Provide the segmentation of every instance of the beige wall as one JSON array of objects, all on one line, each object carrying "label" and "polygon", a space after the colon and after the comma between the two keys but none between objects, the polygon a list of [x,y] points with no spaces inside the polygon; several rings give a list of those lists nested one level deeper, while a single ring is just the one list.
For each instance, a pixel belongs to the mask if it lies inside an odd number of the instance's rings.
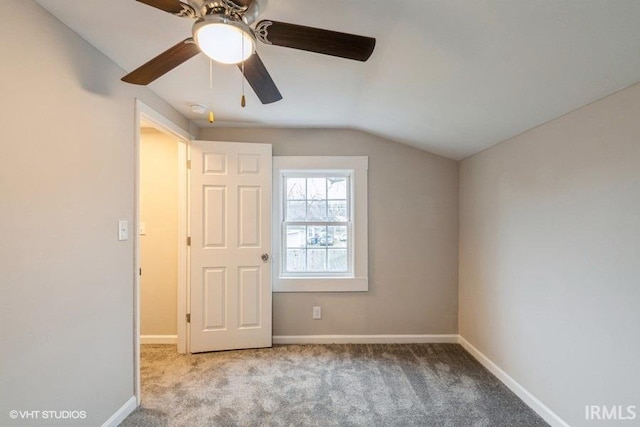
[{"label": "beige wall", "polygon": [[[133,241],[117,241],[117,220],[134,220],[134,98],[139,98],[182,127],[189,126],[184,118],[148,90],[120,82],[123,71],[31,0],[3,0],[0,18],[0,127],[3,136],[0,159],[0,426],[12,425],[8,415],[10,409],[37,410],[85,410],[88,417],[77,425],[101,425],[133,395],[133,292],[134,286]],[[70,426],[69,420],[56,423]],[[37,421],[29,420],[26,424],[35,425]]]},{"label": "beige wall", "polygon": [[[368,183],[369,191],[369,291],[365,293],[275,293],[273,303],[273,335],[358,334],[444,334],[457,333],[457,249],[458,169],[457,162],[354,130],[290,129],[252,129],[216,128],[201,130],[201,139],[209,140],[271,143],[274,156],[349,155],[367,155],[369,159]],[[322,305],[322,320],[312,320],[312,305]]]},{"label": "beige wall", "polygon": [[460,180],[460,334],[572,426],[591,425],[585,418],[585,405],[639,405],[640,365],[638,361],[640,348],[640,220],[640,85],[635,85],[462,161]]},{"label": "beige wall", "polygon": [[140,283],[141,307],[140,318],[141,335],[177,335],[177,325],[178,231],[178,142],[176,138],[162,133],[152,128],[144,128],[141,133],[140,150],[140,219],[145,224],[146,234],[140,237],[140,260],[142,272]]}]

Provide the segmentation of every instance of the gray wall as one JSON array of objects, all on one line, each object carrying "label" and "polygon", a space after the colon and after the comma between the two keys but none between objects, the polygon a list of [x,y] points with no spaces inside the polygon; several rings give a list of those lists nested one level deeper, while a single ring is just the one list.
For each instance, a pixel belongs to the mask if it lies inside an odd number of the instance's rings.
[{"label": "gray wall", "polygon": [[465,160],[461,163],[460,186],[460,334],[572,426],[603,424],[585,421],[585,405],[640,405],[640,334],[637,329],[640,322],[640,85],[635,85]]},{"label": "gray wall", "polygon": [[[0,414],[0,426],[12,425],[8,410],[85,410],[88,417],[80,422],[59,421],[61,425],[101,425],[133,395],[133,241],[117,242],[117,219],[134,220],[134,98],[138,97],[182,127],[189,126],[185,119],[149,91],[120,82],[123,71],[31,0],[2,1],[0,20],[0,126],[2,134],[0,157]],[[38,421],[29,419],[21,425],[37,425]],[[57,424],[45,419],[47,425]]]},{"label": "gray wall", "polygon": [[[210,140],[271,143],[275,156],[350,155],[367,155],[369,159],[368,183],[369,191],[369,291],[364,293],[274,293],[273,319],[274,335],[361,334],[457,334],[457,252],[458,166],[456,162],[355,130],[220,128],[202,129],[200,139]],[[323,320],[312,320],[312,305],[321,305],[323,310]]]}]

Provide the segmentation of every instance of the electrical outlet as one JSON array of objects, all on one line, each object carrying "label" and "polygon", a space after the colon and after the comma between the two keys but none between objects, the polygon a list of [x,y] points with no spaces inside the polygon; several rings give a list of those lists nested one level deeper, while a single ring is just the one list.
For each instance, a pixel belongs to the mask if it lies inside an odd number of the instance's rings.
[{"label": "electrical outlet", "polygon": [[313,319],[317,319],[315,320],[321,319],[322,315],[322,313],[321,306],[314,306],[313,309]]}]

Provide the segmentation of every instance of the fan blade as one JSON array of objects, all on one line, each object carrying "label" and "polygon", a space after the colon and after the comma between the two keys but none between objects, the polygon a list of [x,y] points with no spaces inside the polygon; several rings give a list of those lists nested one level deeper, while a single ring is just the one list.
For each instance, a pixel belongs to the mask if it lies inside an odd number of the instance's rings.
[{"label": "fan blade", "polygon": [[263,20],[256,25],[256,37],[266,43],[281,46],[361,61],[368,60],[374,49],[376,42],[375,38],[361,36],[280,22]]},{"label": "fan blade", "polygon": [[178,0],[137,0],[137,1],[148,5],[164,11],[178,16],[195,17],[195,10],[189,5],[182,2]]},{"label": "fan blade", "polygon": [[128,83],[143,85],[147,85],[199,53],[200,51],[198,47],[195,43],[192,38],[187,38],[149,61],[135,70],[123,77],[121,80]]},{"label": "fan blade", "polygon": [[[263,104],[269,104],[281,100],[282,96],[257,53],[255,53],[244,62],[244,75],[258,97]],[[242,71],[242,62],[238,66]]]}]

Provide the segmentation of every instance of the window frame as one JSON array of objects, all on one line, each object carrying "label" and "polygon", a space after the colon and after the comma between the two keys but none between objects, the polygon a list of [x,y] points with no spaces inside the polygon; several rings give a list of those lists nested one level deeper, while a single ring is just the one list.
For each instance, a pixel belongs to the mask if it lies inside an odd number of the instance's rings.
[{"label": "window frame", "polygon": [[[274,292],[355,292],[368,291],[368,280],[367,251],[368,247],[367,232],[367,181],[368,157],[364,156],[273,156],[273,238],[272,245],[273,275],[273,284],[272,288]],[[350,271],[344,272],[293,273],[284,271],[284,257],[282,253],[286,241],[285,236],[286,231],[284,218],[285,210],[285,177],[299,175],[306,177],[314,175],[325,177],[332,175],[339,176],[349,175],[348,195],[349,217],[347,231],[350,236],[347,255],[350,262]],[[315,223],[299,223],[309,226]],[[321,221],[323,226],[331,223]]]}]

